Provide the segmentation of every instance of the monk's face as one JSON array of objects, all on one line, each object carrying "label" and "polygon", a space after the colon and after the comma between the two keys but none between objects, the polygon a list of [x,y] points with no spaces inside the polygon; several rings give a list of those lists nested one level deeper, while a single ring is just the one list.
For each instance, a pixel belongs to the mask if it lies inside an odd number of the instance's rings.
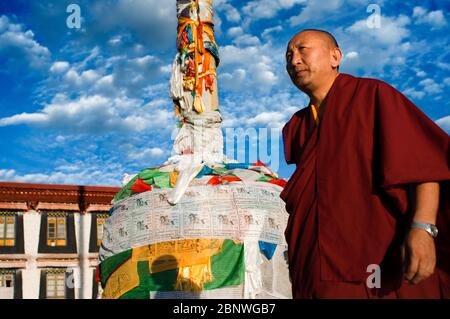
[{"label": "monk's face", "polygon": [[326,36],[318,32],[310,31],[304,31],[294,36],[289,43],[286,52],[286,68],[289,75],[294,84],[301,90],[305,92],[311,91],[318,88],[325,78],[329,78],[332,73],[336,74],[336,70],[333,66],[333,50],[335,49]]}]

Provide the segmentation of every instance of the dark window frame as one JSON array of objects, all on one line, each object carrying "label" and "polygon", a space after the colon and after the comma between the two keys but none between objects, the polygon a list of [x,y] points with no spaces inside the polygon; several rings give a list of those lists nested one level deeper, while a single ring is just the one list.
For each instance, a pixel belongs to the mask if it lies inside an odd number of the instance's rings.
[{"label": "dark window frame", "polygon": [[8,211],[0,210],[0,215],[7,216],[15,216],[15,226],[14,230],[15,234],[14,245],[12,246],[0,246],[0,254],[25,254],[24,243],[24,235],[23,216],[23,212],[19,211]]},{"label": "dark window frame", "polygon": [[0,276],[6,273],[10,273],[13,277],[12,281],[13,295],[13,299],[22,299],[22,274],[21,269],[13,268],[9,269],[7,268],[3,268],[1,269],[0,270]]},{"label": "dark window frame", "polygon": [[[52,247],[59,246],[67,246],[67,227],[68,229],[67,220],[67,216],[47,216],[47,245]],[[54,223],[50,223],[50,219],[54,219]],[[51,231],[49,227],[53,224],[53,228]],[[49,244],[52,242],[54,245]]]},{"label": "dark window frame", "polygon": [[99,244],[98,246],[98,233],[97,222],[99,218],[106,218],[110,215],[106,212],[92,212],[91,215],[91,226],[90,233],[89,248],[89,252],[92,253],[98,253],[100,246]]},{"label": "dark window frame", "polygon": [[[65,294],[65,298],[63,299],[75,299],[75,292],[74,287],[70,288],[67,286],[68,278],[69,276],[73,275],[73,270],[68,270],[68,268],[63,268],[57,267],[55,268],[51,268],[41,269],[40,282],[40,286],[39,299],[47,299],[47,284],[48,274],[56,272],[59,272],[64,273]],[[52,299],[54,298],[49,298]]]},{"label": "dark window frame", "polygon": [[[1,269],[0,272],[0,288],[14,288],[15,286],[15,271],[10,269]],[[3,283],[10,280],[11,282],[11,286],[3,286]],[[5,279],[8,277],[10,277],[10,279]]]},{"label": "dark window frame", "polygon": [[[76,254],[77,252],[76,233],[75,229],[74,212],[60,211],[41,211],[41,222],[39,238],[38,253],[41,254],[64,253],[68,254],[72,253]],[[48,245],[48,217],[53,217],[58,214],[65,214],[66,218],[66,246],[52,246]]]}]

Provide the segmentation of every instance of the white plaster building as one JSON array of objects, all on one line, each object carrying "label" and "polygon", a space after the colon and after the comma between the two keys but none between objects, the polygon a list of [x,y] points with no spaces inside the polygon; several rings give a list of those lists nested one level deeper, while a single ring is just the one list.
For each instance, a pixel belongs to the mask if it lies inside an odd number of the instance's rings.
[{"label": "white plaster building", "polygon": [[100,288],[95,278],[98,259],[98,250],[102,236],[102,227],[111,205],[111,200],[119,188],[78,186],[9,183],[0,183],[0,299],[10,298],[21,299],[89,299],[98,297]]}]

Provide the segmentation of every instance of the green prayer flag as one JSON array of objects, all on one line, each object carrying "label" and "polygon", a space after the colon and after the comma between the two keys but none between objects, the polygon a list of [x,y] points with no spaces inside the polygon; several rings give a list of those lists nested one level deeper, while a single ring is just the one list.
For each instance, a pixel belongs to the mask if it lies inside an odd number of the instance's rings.
[{"label": "green prayer flag", "polygon": [[262,176],[255,181],[260,182],[265,182],[270,181],[275,179],[272,177],[267,176],[263,174],[260,175]]},{"label": "green prayer flag", "polygon": [[[211,257],[211,268],[213,279],[212,281],[204,284],[204,290],[208,290],[222,288],[230,286],[241,285],[244,281],[245,270],[244,261],[244,243],[235,243],[232,240],[226,239],[223,244],[222,249],[218,254]],[[122,295],[119,299],[148,299],[151,291],[174,291],[175,284],[177,279],[178,269],[169,270],[151,274],[149,270],[149,261],[139,261],[137,265],[140,281],[139,286]],[[106,285],[107,280],[114,272],[121,265],[132,256],[132,249],[126,251],[113,256],[102,262],[100,266],[102,287]]]},{"label": "green prayer flag", "polygon": [[144,170],[143,170],[138,174],[141,179],[146,180],[153,179],[155,175],[156,176],[160,175],[163,172],[161,172],[157,169],[146,169]]},{"label": "green prayer flag", "polygon": [[132,249],[130,249],[110,257],[104,260],[100,265],[100,278],[101,284],[103,288],[106,286],[107,279],[111,276],[112,273],[132,256]]},{"label": "green prayer flag", "polygon": [[135,182],[139,177],[137,174],[133,179],[132,179],[115,195],[114,200],[114,201],[118,201],[129,197],[134,194],[133,193],[131,189]]},{"label": "green prayer flag", "polygon": [[159,188],[163,189],[168,188],[170,188],[170,173],[166,172],[160,172],[163,174],[153,177],[154,184]]}]

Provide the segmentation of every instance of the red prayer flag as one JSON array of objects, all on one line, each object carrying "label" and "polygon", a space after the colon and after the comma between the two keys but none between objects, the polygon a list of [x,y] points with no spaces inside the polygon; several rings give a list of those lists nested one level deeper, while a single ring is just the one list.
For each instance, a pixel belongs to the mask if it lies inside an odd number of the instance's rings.
[{"label": "red prayer flag", "polygon": [[217,185],[221,184],[221,181],[218,176],[214,176],[206,183],[209,185]]},{"label": "red prayer flag", "polygon": [[234,176],[223,176],[221,179],[224,181],[229,182],[233,182],[240,181],[242,180],[238,177]]},{"label": "red prayer flag", "polygon": [[259,160],[258,160],[252,165],[255,166],[263,166],[267,168],[268,168],[267,165],[266,165],[262,162]]},{"label": "red prayer flag", "polygon": [[138,178],[134,184],[133,185],[131,189],[134,193],[140,193],[153,190],[152,189],[152,187],[144,182],[141,178]]},{"label": "red prayer flag", "polygon": [[95,277],[96,283],[100,283],[101,279],[100,278],[100,267],[98,264],[95,270]]},{"label": "red prayer flag", "polygon": [[285,179],[277,179],[279,180],[273,179],[275,180],[271,180],[267,182],[273,184],[278,185],[284,188],[286,186],[287,182]]}]

